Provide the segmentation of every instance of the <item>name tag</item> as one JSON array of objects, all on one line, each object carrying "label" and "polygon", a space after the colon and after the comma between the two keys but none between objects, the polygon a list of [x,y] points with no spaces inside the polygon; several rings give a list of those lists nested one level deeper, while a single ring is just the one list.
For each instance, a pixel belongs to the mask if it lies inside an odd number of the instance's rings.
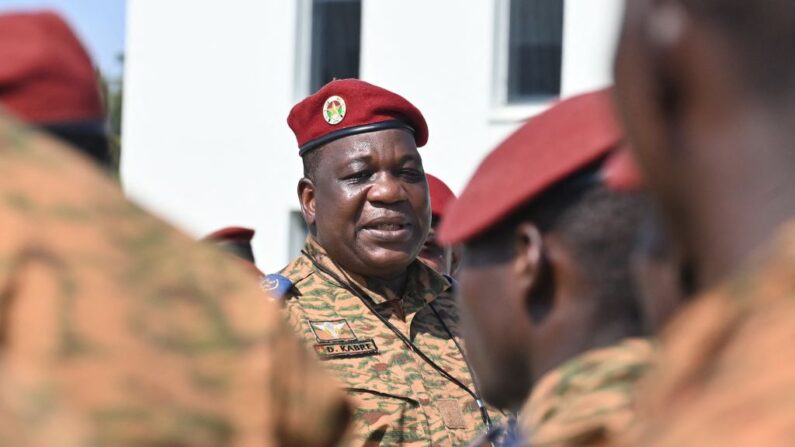
[{"label": "name tag", "polygon": [[320,344],[315,344],[314,348],[316,352],[321,359],[341,358],[378,354],[378,349],[373,339],[361,339],[363,340],[344,341]]}]

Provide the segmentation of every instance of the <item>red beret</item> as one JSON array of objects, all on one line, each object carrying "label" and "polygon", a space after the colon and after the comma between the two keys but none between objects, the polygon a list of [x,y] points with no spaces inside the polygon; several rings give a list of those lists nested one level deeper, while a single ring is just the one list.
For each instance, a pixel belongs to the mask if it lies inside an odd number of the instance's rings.
[{"label": "red beret", "polygon": [[256,230],[242,227],[228,227],[216,231],[204,238],[204,240],[211,241],[225,241],[250,242],[253,238]]},{"label": "red beret", "polygon": [[56,14],[49,12],[19,13],[0,15],[0,87],[0,103],[22,119],[34,123],[51,123],[103,119],[104,115],[101,96],[96,74],[88,54],[68,25]]},{"label": "red beret", "polygon": [[417,147],[425,145],[428,139],[428,129],[425,119],[419,110],[403,97],[380,87],[356,79],[333,80],[315,93],[295,105],[290,112],[287,121],[296,136],[300,155],[340,138],[363,133],[393,128],[401,128],[413,132]]},{"label": "red beret", "polygon": [[642,175],[632,152],[628,147],[622,147],[609,156],[601,170],[603,182],[610,188],[615,191],[634,191],[642,189],[644,185],[644,181]]},{"label": "red beret", "polygon": [[496,148],[481,164],[460,197],[447,209],[438,237],[442,244],[455,244],[469,240],[492,227],[518,209],[579,170],[605,156],[623,140],[623,134],[617,120],[610,90],[603,90],[564,100],[545,112],[531,119]]},{"label": "red beret", "polygon": [[426,174],[429,189],[431,204],[431,210],[433,215],[439,217],[444,216],[446,210],[450,203],[455,200],[456,196],[446,184],[436,177],[430,174]]}]

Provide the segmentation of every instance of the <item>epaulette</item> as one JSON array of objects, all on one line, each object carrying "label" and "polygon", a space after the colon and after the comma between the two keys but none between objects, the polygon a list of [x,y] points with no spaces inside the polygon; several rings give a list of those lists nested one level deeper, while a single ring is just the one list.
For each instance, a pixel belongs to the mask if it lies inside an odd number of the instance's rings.
[{"label": "epaulette", "polygon": [[287,277],[277,274],[270,274],[263,277],[260,282],[262,289],[271,295],[275,299],[283,299],[288,292],[293,288],[293,284]]},{"label": "epaulette", "polygon": [[448,281],[451,285],[451,292],[455,292],[458,288],[458,281],[453,277],[447,274],[442,274],[443,277],[448,280]]}]

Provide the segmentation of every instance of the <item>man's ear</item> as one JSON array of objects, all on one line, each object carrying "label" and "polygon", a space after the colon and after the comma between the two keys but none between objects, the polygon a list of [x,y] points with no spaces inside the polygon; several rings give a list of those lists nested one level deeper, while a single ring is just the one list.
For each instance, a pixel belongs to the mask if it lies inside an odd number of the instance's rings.
[{"label": "man's ear", "polygon": [[687,78],[692,75],[681,67],[689,67],[688,60],[693,48],[688,35],[692,26],[689,15],[678,0],[654,0],[650,12],[646,15],[645,32],[645,41],[649,48],[650,64],[654,72],[653,75],[658,86],[657,98],[662,107],[662,113],[665,118],[672,119],[680,113],[681,101],[681,96],[686,89]]},{"label": "man's ear", "polygon": [[303,216],[306,223],[309,227],[314,226],[316,218],[315,204],[316,206],[315,197],[315,187],[313,181],[305,177],[299,181],[297,190]]},{"label": "man's ear", "polygon": [[533,319],[537,323],[544,319],[551,309],[553,300],[553,294],[550,286],[551,278],[544,239],[538,227],[531,223],[526,222],[518,224],[515,231],[516,255],[514,266],[519,288],[525,300],[525,306]]}]

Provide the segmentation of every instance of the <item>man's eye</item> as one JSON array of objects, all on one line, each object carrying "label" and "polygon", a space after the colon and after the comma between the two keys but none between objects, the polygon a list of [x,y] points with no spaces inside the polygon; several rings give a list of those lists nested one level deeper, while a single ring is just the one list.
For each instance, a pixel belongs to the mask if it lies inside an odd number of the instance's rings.
[{"label": "man's eye", "polygon": [[359,171],[345,177],[342,180],[358,183],[363,182],[369,179],[373,175],[372,171],[366,170],[364,171]]},{"label": "man's eye", "polygon": [[422,172],[416,169],[404,169],[400,171],[400,176],[410,181],[414,182],[422,180],[423,176]]}]

